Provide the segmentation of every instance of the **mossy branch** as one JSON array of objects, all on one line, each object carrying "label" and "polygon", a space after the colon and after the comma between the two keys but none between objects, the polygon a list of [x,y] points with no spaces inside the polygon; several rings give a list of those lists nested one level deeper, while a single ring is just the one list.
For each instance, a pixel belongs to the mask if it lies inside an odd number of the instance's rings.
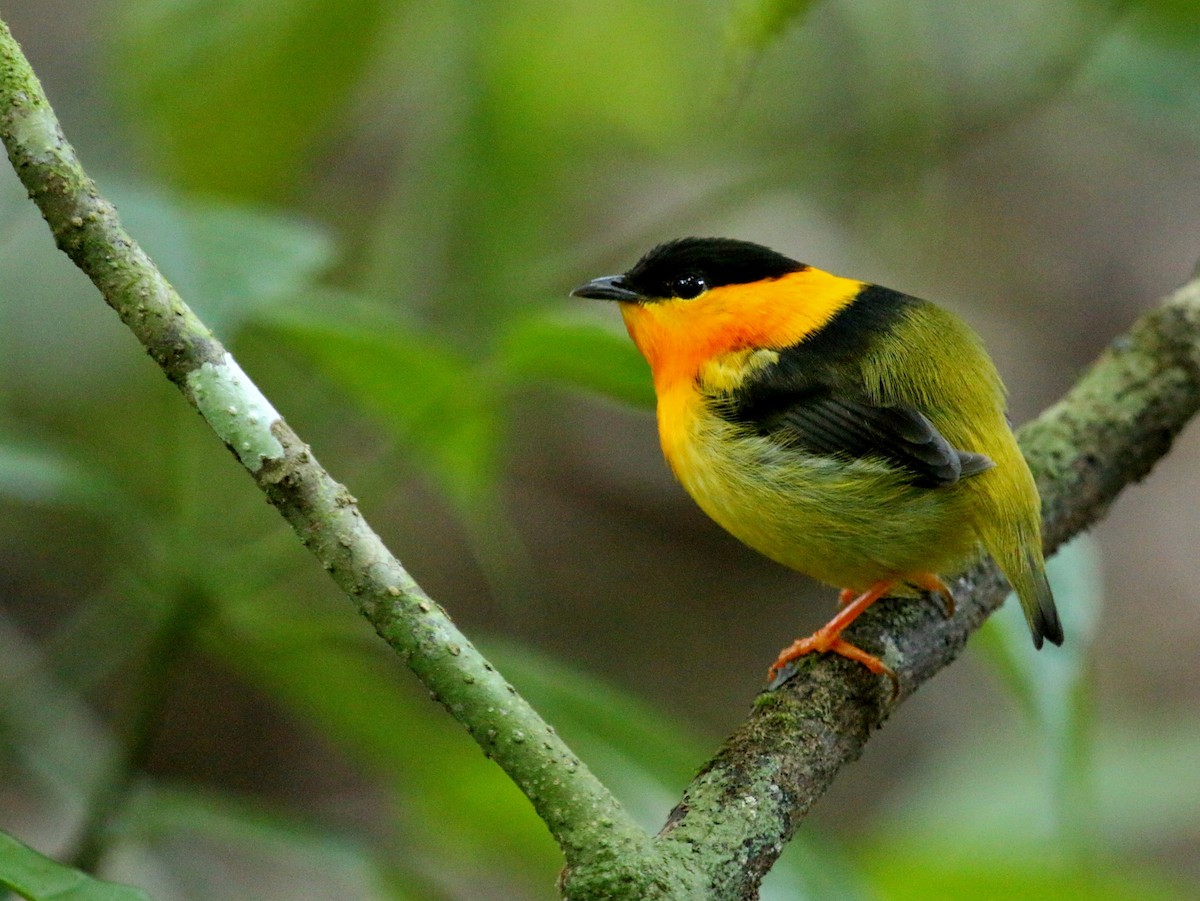
[{"label": "mossy branch", "polygon": [[[38,83],[7,28],[0,22],[0,134],[14,167],[48,223],[58,245],[82,269],[187,400],[203,415],[345,593],[449,711],[528,796],[568,858],[563,891],[569,898],[755,898],[760,881],[808,811],[891,711],[889,688],[857,665],[825,654],[800,660],[798,677],[759,699],[749,717],[697,776],[657,838],[648,837],[546,724],[476,650],[395,559],[363,519],[347,489],[332,479],[121,226],[115,211],[82,170]],[[1021,431],[1022,445],[1042,487],[1046,546],[1051,550],[1101,517],[1122,487],[1142,478],[1200,406],[1200,294],[1199,281],[1187,285],[1118,339],[1063,400]],[[992,565],[983,563],[955,581],[958,612],[950,620],[921,604],[877,605],[854,624],[854,641],[870,648],[884,648],[901,681],[900,701],[959,654],[968,637],[1001,602],[1008,590]]]}]

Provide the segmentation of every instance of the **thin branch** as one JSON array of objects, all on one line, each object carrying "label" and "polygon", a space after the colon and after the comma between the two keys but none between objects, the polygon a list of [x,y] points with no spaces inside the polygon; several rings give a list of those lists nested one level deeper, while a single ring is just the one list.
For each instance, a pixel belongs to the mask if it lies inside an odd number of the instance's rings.
[{"label": "thin branch", "polygon": [[[825,793],[844,764],[859,757],[869,736],[887,718],[889,686],[860,666],[828,654],[802,659],[799,675],[777,691],[761,695],[746,723],[733,733],[689,787],[658,838],[661,845],[680,843],[701,851],[715,899],[756,899],[758,885],[813,804]],[[1200,281],[1195,279],[1138,320],[1129,332],[1117,339],[1063,399],[1020,431],[1021,445],[1040,483],[1046,551],[1051,551],[1101,518],[1122,488],[1141,479],[1170,448],[1174,438],[1200,408]],[[948,620],[928,604],[878,604],[855,623],[855,643],[882,651],[901,679],[901,701],[958,656],[971,633],[1002,603],[1009,589],[990,561],[973,568],[953,584],[959,611]]]},{"label": "thin branch", "polygon": [[[360,515],[355,499],[318,464],[312,453],[270,405],[213,334],[191,311],[121,224],[113,206],[100,196],[63,134],[41,86],[6,25],[0,21],[0,133],[11,162],[47,222],[57,244],[93,282],[109,304],[189,402],[201,413],[339,586],[449,712],[527,795],[572,864],[596,867],[613,858],[637,860],[645,856],[650,839],[553,730],[471,644],[440,607],[427,596]],[[646,861],[646,885],[671,883],[652,861]]]}]

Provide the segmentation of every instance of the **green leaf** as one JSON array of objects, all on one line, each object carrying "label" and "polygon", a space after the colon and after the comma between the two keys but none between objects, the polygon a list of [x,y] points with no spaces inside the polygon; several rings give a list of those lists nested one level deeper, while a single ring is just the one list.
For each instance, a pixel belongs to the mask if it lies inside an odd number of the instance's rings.
[{"label": "green leaf", "polygon": [[1146,127],[1165,135],[1177,134],[1188,140],[1195,140],[1200,112],[1195,61],[1200,48],[1200,17],[1194,4],[1188,0],[1186,15],[1174,16],[1169,4],[1136,8],[1126,21],[1131,27],[1117,31],[1097,51],[1089,67],[1089,89],[1120,102],[1141,116]]},{"label": "green leaf", "polygon": [[271,0],[126,0],[112,19],[112,77],[126,105],[146,132],[145,145],[157,164],[183,187],[245,198],[276,199],[290,192],[298,172],[344,115],[352,92],[371,57],[377,31],[394,4],[380,0]]},{"label": "green leaf", "polygon": [[[1131,871],[1127,865],[1099,864],[1080,866],[1049,862],[1031,856],[1022,860],[977,858],[970,860],[955,858],[949,861],[934,848],[906,846],[891,853],[867,855],[868,870],[877,882],[881,895],[890,901],[926,901],[930,899],[953,899],[957,901],[997,901],[1001,899],[1035,899],[1039,901],[1183,901],[1195,895],[1146,872]],[[954,841],[947,835],[947,843]]]},{"label": "green leaf", "polygon": [[[601,135],[606,145],[662,148],[677,145],[683,135],[692,134],[704,105],[704,78],[709,29],[708,9],[698,4],[684,12],[669,0],[622,0],[601,4],[579,0],[550,4],[537,0],[510,0],[488,9],[488,38],[478,46],[481,80],[496,145],[479,147],[482,153],[507,165],[517,165],[546,188],[555,191],[553,162],[572,144],[593,144]],[[617,58],[638,59],[638,65],[613,65]],[[531,167],[527,156],[535,151],[541,164]],[[530,198],[510,198],[510,202],[527,202]]]},{"label": "green leaf", "polygon": [[601,327],[560,316],[544,316],[520,321],[507,333],[500,349],[499,359],[506,372],[518,378],[542,379],[598,393],[608,398],[652,410],[655,400],[647,365],[626,335],[618,335]]},{"label": "green leaf", "polygon": [[1082,849],[1075,836],[1065,835],[1054,809],[1054,790],[1046,784],[1049,774],[1039,755],[1038,737],[1005,721],[1003,708],[997,708],[986,721],[961,724],[961,728],[947,732],[938,746],[893,796],[874,829],[874,845],[884,854],[924,856],[920,849],[936,848],[944,866],[956,868],[985,860],[1036,860],[1050,866],[1062,863],[1077,865],[1098,859],[1101,848],[1168,847],[1195,825],[1195,811],[1200,808],[1200,772],[1193,762],[1200,757],[1200,727],[1186,719],[1159,717],[1133,721],[1110,721],[1097,731],[1093,750],[1095,798],[1087,830],[1096,840]]},{"label": "green leaf", "polygon": [[1038,652],[1033,646],[1018,602],[1011,595],[1004,608],[988,621],[971,647],[980,649],[1041,735],[1049,766],[1050,795],[1056,799],[1056,816],[1068,840],[1087,841],[1087,825],[1093,818],[1087,793],[1088,775],[1089,726],[1092,718],[1090,653],[1102,605],[1099,549],[1091,537],[1083,534],[1062,548],[1048,563],[1047,570],[1067,636],[1062,647],[1047,646]]},{"label": "green leaf", "polygon": [[1015,595],[1010,595],[1001,611],[989,619],[981,631],[979,647],[996,667],[1006,685],[1021,702],[1030,716],[1040,724],[1060,723],[1073,708],[1079,688],[1089,676],[1088,661],[1103,604],[1100,555],[1095,540],[1084,534],[1070,542],[1048,561],[1047,570],[1067,637],[1061,648],[1047,647],[1039,652],[1030,641],[1028,629]]},{"label": "green leaf", "polygon": [[533,884],[548,884],[562,860],[549,834],[523,795],[446,713],[431,701],[392,654],[341,602],[323,608],[293,591],[282,591],[224,600],[219,617],[205,638],[206,646],[274,695],[391,787],[397,808],[405,812],[400,825],[407,845],[416,847],[446,869],[469,863],[472,868],[492,866],[512,880],[531,875]]},{"label": "green leaf", "polygon": [[[30,412],[44,406],[61,411],[63,405],[87,405],[134,372],[144,373],[144,361],[129,353],[129,333],[103,304],[97,302],[95,287],[70,260],[56,249],[46,227],[10,166],[0,167],[0,270],[3,274],[3,289],[0,293],[0,319],[3,345],[0,349],[0,398],[8,410]],[[14,420],[12,431],[26,438],[28,429]],[[12,408],[9,403],[20,398],[21,403]]]},{"label": "green leaf", "polygon": [[296,886],[304,886],[305,898],[388,898],[392,901],[429,899],[428,874],[418,870],[429,863],[418,856],[384,855],[356,836],[320,827],[249,802],[206,791],[151,786],[132,797],[122,815],[121,844],[115,857],[134,857],[129,866],[135,868],[144,850],[153,858],[152,873],[166,873],[174,887],[190,897],[208,897],[213,891],[214,868],[196,866],[197,860],[238,863],[220,867],[220,896],[259,900],[295,898]]},{"label": "green leaf", "polygon": [[149,901],[149,896],[139,889],[98,880],[70,867],[61,864],[29,848],[5,833],[0,832],[0,885],[31,901]]},{"label": "green leaf", "polygon": [[[386,258],[399,225],[410,284],[414,271],[423,278],[411,295],[427,298],[429,315],[493,332],[499,322],[530,310],[530,297],[562,291],[563,249],[573,242],[564,226],[612,216],[614,221],[630,220],[628,200],[648,162],[672,160],[677,150],[699,146],[723,130],[712,121],[719,85],[710,60],[720,44],[713,25],[718,16],[711,4],[682,5],[665,0],[618,0],[614,2],[510,0],[483,4],[410,4],[404,25],[425,48],[436,47],[440,57],[431,64],[420,58],[428,49],[397,61],[418,93],[410,108],[421,111],[406,130],[400,188],[393,193],[384,229],[377,226],[377,259]],[[580,194],[580,187],[599,177],[607,185],[597,194]],[[414,171],[409,145],[418,156]]]},{"label": "green leaf", "polygon": [[[1128,0],[1116,4],[1126,7],[1132,15],[1132,22],[1159,40],[1178,45],[1194,45],[1200,37],[1200,11],[1193,0]],[[1114,0],[1104,0],[1101,6],[1114,6]]]},{"label": "green leaf", "polygon": [[314,224],[270,210],[177,195],[126,182],[105,186],[119,209],[125,223],[188,303],[213,330],[226,337],[248,317],[308,289],[334,259],[335,249],[329,234]]},{"label": "green leaf", "polygon": [[728,41],[734,51],[756,55],[784,33],[786,29],[805,16],[814,0],[739,0],[735,4],[728,29]]},{"label": "green leaf", "polygon": [[56,672],[53,650],[44,652],[0,610],[0,733],[8,756],[30,780],[41,807],[65,817],[77,816],[79,799],[90,795],[103,777],[117,749],[111,733],[74,684]]},{"label": "green leaf", "polygon": [[477,512],[489,506],[498,472],[498,457],[501,434],[501,413],[496,382],[476,361],[396,323],[373,329],[299,316],[273,318],[270,327],[309,359],[362,409],[374,415],[379,423],[419,456],[420,463],[463,510]]},{"label": "green leaf", "polygon": [[0,437],[0,495],[26,504],[72,504],[95,505],[115,498],[116,489],[106,478],[65,454],[46,446],[39,446],[26,442],[13,442]]}]

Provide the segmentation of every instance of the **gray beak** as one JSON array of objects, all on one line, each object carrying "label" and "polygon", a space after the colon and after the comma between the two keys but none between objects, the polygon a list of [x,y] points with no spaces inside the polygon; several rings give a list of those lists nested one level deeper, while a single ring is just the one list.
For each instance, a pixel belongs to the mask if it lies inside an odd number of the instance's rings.
[{"label": "gray beak", "polygon": [[608,300],[633,303],[640,299],[638,294],[626,287],[623,275],[613,275],[594,279],[578,287],[571,292],[571,296],[575,297]]}]

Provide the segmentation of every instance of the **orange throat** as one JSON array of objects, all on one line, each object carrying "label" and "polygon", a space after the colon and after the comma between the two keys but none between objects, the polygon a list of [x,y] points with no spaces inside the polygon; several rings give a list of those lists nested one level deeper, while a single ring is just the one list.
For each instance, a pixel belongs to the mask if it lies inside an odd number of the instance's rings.
[{"label": "orange throat", "polygon": [[695,299],[668,299],[619,305],[630,337],[651,366],[657,391],[668,390],[677,379],[694,380],[704,365],[724,354],[749,349],[782,349],[798,342],[821,328],[841,309],[853,301],[863,286],[862,282],[835,276],[817,269],[806,268],[769,281],[722,286],[710,290]]},{"label": "orange throat", "polygon": [[840,310],[855,300],[864,283],[839,277],[816,269],[806,268],[769,281],[714,287],[695,299],[669,299],[620,304],[623,319],[631,338],[651,367],[658,403],[658,425],[664,454],[673,471],[686,486],[700,397],[696,389],[700,383],[709,391],[733,391],[754,367],[747,364],[752,354],[782,350],[819,330]]}]

